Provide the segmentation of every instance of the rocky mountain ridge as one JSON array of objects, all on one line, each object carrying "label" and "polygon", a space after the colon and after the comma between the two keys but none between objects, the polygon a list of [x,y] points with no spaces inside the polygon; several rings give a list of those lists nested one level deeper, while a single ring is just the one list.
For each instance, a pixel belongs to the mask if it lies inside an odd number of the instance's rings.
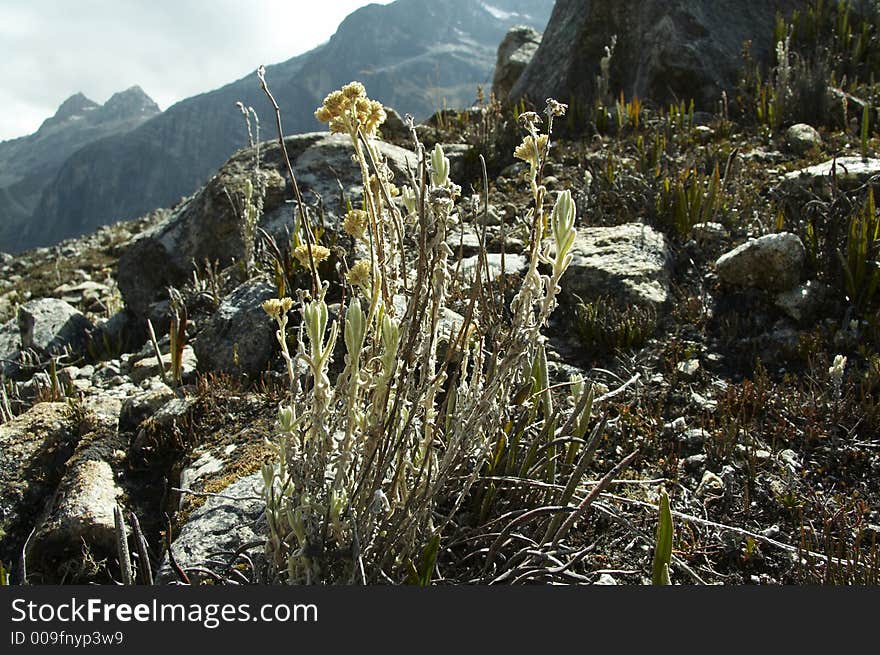
[{"label": "rocky mountain ridge", "polygon": [[[329,42],[307,53],[267,68],[267,77],[284,115],[285,130],[289,135],[318,129],[312,114],[327,92],[353,79],[361,79],[376,98],[400,111],[424,118],[443,107],[467,106],[475,100],[478,85],[483,85],[488,95],[497,46],[510,26],[521,22],[542,30],[552,9],[553,0],[494,0],[490,3],[474,0],[399,0],[388,5],[368,5],[354,12],[342,22]],[[168,206],[196,190],[236,150],[248,144],[244,120],[234,105],[238,101],[255,108],[263,124],[264,137],[274,130],[273,112],[253,74],[223,87],[182,101],[132,131],[87,144],[75,152],[67,152],[59,168],[40,177],[41,185],[18,210],[0,208],[0,221],[7,229],[0,233],[0,250],[17,251],[85,233],[109,222],[134,218],[159,207]]]},{"label": "rocky mountain ridge", "polygon": [[79,93],[65,100],[54,115],[46,119],[35,133],[15,139],[0,142],[0,250],[20,248],[15,244],[28,244],[21,240],[31,229],[41,197],[48,191],[60,169],[69,158],[82,148],[105,138],[129,132],[160,113],[159,107],[140,87],[135,86],[111,96],[102,106]]}]

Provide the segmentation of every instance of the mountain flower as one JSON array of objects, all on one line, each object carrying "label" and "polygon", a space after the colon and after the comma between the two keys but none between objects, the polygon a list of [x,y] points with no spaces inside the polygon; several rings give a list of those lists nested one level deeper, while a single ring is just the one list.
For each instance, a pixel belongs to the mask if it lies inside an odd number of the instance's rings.
[{"label": "mountain flower", "polygon": [[368,223],[368,215],[366,211],[354,209],[348,212],[345,217],[343,223],[343,230],[348,234],[357,239],[364,239],[364,237]]},{"label": "mountain flower", "polygon": [[386,113],[381,103],[367,98],[364,86],[360,82],[354,81],[327,95],[322,104],[315,112],[315,117],[319,122],[328,123],[331,133],[342,133],[356,137],[358,129],[368,136],[375,135],[379,127],[386,120]]},{"label": "mountain flower", "polygon": [[543,155],[547,149],[548,137],[546,134],[540,134],[537,140],[537,149],[535,143],[535,139],[530,135],[525,137],[522,143],[514,150],[514,156],[519,159],[528,163],[533,167],[537,167],[539,154]]},{"label": "mountain flower", "polygon": [[353,286],[368,287],[371,276],[371,265],[369,260],[359,260],[349,271],[346,277],[348,282]]},{"label": "mountain flower", "polygon": [[[309,268],[309,256],[308,247],[305,243],[296,247],[293,252],[294,258],[305,268]],[[329,249],[320,245],[313,245],[311,248],[312,258],[316,266],[329,257],[330,253]]]}]

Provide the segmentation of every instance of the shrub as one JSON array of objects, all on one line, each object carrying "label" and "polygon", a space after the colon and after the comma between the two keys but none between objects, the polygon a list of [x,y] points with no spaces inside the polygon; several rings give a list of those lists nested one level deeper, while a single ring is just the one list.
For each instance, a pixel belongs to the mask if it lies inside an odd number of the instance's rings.
[{"label": "shrub", "polygon": [[[290,400],[279,408],[275,436],[270,442],[276,456],[262,467],[269,530],[267,549],[278,579],[293,583],[429,582],[443,534],[464,506],[487,509],[498,500],[492,484],[477,483],[503,461],[550,482],[569,479],[577,464],[580,472],[568,485],[579,483],[587,458],[574,459],[591,414],[583,398],[593,396],[581,381],[573,381],[571,401],[564,413],[555,408],[549,385],[541,331],[555,307],[574,238],[575,207],[569,192],[560,193],[549,216],[544,212],[545,191],[538,174],[548,155],[553,121],[566,107],[548,100],[546,133],[539,132],[540,116],[526,111],[519,120],[528,133],[515,154],[529,164],[533,205],[527,215],[531,229],[528,272],[510,307],[510,323],[489,335],[480,328],[492,321],[476,298],[485,291],[476,283],[460,321],[443,325],[444,309],[450,305],[450,250],[446,243],[447,230],[455,221],[460,188],[449,178],[449,162],[439,145],[429,154],[417,141],[418,168],[408,189],[403,189],[404,211],[391,201],[390,182],[374,139],[385,114],[356,81],[329,95],[315,115],[335,132],[348,135],[362,174],[364,230],[354,230],[368,248],[369,258],[353,265],[346,279],[348,301],[342,316],[331,324],[325,298],[330,284],[319,279],[313,266],[314,292],[267,302],[263,307],[275,322],[290,381]],[[334,382],[328,373],[336,340],[341,337],[345,344],[344,368]],[[546,532],[548,541],[561,538],[571,526],[560,507]],[[302,318],[293,354],[287,347],[288,314],[295,307]],[[571,456],[557,463],[557,429],[563,421]],[[408,239],[419,245],[415,254],[404,249]],[[538,273],[541,263],[549,268],[550,274]]]}]

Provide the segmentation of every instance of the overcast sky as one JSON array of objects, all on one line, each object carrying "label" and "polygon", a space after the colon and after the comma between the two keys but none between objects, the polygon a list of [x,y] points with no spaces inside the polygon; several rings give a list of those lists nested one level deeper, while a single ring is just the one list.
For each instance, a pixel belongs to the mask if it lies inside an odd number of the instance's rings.
[{"label": "overcast sky", "polygon": [[[278,63],[306,51],[327,40],[345,16],[369,2],[362,0],[0,0],[0,141],[32,133],[66,98],[80,91],[95,102],[104,103],[112,94],[137,84],[164,109],[179,100],[215,88],[242,77],[263,64]],[[386,5],[392,0],[375,0]]]}]

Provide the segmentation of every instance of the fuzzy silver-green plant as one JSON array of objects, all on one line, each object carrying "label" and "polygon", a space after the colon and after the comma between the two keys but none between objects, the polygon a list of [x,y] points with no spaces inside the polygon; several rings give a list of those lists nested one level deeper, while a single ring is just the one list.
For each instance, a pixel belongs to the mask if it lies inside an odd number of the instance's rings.
[{"label": "fuzzy silver-green plant", "polygon": [[[461,190],[449,177],[449,162],[440,145],[428,153],[417,143],[417,168],[414,183],[402,192],[406,217],[392,200],[391,180],[375,142],[379,113],[361,85],[354,82],[329,95],[315,116],[350,138],[363,183],[363,202],[348,221],[348,228],[369,251],[369,257],[354,264],[345,277],[347,302],[333,321],[325,301],[326,283],[317,291],[263,304],[275,323],[290,382],[290,399],[279,406],[274,435],[267,441],[275,455],[262,469],[268,528],[266,551],[278,579],[292,583],[363,583],[384,580],[427,582],[437,556],[443,529],[468,497],[483,466],[499,447],[511,410],[524,404],[537,410],[551,432],[554,410],[541,332],[556,304],[561,276],[570,264],[576,212],[570,193],[560,193],[548,218],[544,213],[540,168],[549,151],[549,134],[539,134],[535,120],[528,127],[535,172],[531,183],[534,205],[527,216],[535,237],[528,250],[529,273],[512,306],[513,320],[498,337],[505,345],[492,355],[495,345],[480,328],[483,309],[474,302],[462,317],[449,321],[453,253],[447,243],[449,229],[458,219]],[[296,306],[302,316],[294,353],[287,350],[287,313]],[[337,332],[342,331],[346,359],[336,380],[329,379]],[[561,104],[548,101],[547,125],[566,110]],[[527,383],[529,391],[537,388],[539,399],[516,400]],[[415,252],[406,251],[407,242],[419,244]],[[589,417],[574,422],[583,429]],[[551,265],[546,276],[540,264]]]}]

